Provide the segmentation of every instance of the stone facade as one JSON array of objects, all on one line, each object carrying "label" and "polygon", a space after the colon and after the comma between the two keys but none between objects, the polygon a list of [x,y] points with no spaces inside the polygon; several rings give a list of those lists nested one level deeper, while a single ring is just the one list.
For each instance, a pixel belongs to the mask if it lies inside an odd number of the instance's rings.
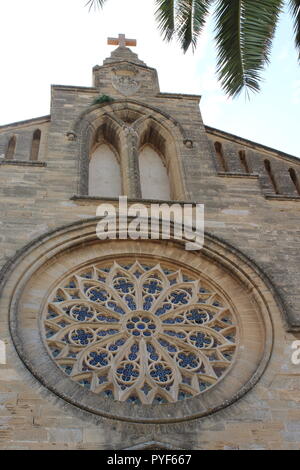
[{"label": "stone facade", "polygon": [[[180,449],[298,449],[300,440],[300,365],[291,363],[292,343],[300,338],[299,248],[300,164],[297,158],[212,128],[204,126],[199,109],[200,96],[160,93],[156,71],[143,63],[127,47],[118,47],[102,65],[93,68],[93,87],[52,86],[51,115],[0,127],[1,265],[0,339],[6,344],[6,364],[0,364],[0,448],[5,449],[116,449],[158,447]],[[172,201],[204,203],[206,239],[202,252],[193,254],[195,266],[207,266],[207,272],[230,296],[237,308],[249,320],[242,333],[249,348],[248,366],[257,371],[244,375],[238,368],[224,389],[225,396],[221,397],[217,389],[203,398],[205,412],[192,400],[173,404],[177,419],[168,420],[165,405],[157,405],[153,420],[146,419],[145,413],[133,408],[131,419],[117,402],[109,403],[96,414],[93,406],[83,408],[81,401],[70,400],[69,384],[54,390],[46,374],[50,358],[41,356],[42,372],[35,369],[30,355],[36,346],[33,336],[37,334],[40,303],[56,278],[88,259],[117,251],[141,253],[150,249],[150,240],[137,243],[117,242],[111,246],[95,238],[96,208],[103,200],[116,205],[118,200],[106,198],[104,194],[88,197],[88,159],[95,143],[95,135],[102,125],[108,142],[121,148],[123,193],[133,201],[140,201],[139,169],[133,157],[145,138],[164,155],[169,175]],[[152,252],[155,259],[166,256],[188,264],[186,252],[173,240],[158,242]],[[33,132],[41,130],[38,160],[30,160]],[[11,136],[17,137],[13,158],[5,158]],[[94,102],[98,95],[111,97],[114,101]]]}]

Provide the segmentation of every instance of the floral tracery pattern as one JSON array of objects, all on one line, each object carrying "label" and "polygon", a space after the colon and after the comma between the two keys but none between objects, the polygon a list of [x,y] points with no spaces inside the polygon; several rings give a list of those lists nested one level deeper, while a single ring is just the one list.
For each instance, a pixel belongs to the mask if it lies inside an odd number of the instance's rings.
[{"label": "floral tracery pattern", "polygon": [[82,269],[62,282],[49,299],[44,314],[44,334],[49,353],[58,366],[72,379],[93,392],[121,401],[145,404],[174,402],[197,395],[218,382],[231,365],[237,344],[237,325],[230,306],[216,289],[196,275],[174,265],[155,264],[149,261],[133,259],[120,262],[108,262]]}]

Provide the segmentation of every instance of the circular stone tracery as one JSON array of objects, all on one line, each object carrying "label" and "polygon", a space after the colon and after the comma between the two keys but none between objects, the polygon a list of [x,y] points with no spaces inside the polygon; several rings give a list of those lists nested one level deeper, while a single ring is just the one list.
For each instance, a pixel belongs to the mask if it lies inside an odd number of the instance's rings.
[{"label": "circular stone tracery", "polygon": [[194,273],[171,264],[157,264],[137,258],[119,263],[108,261],[82,269],[70,276],[57,287],[48,300],[44,313],[44,335],[49,353],[58,366],[73,380],[97,394],[103,394],[116,400],[145,404],[174,402],[195,396],[218,383],[231,366],[236,348],[238,331],[235,317],[229,304],[214,287]]}]

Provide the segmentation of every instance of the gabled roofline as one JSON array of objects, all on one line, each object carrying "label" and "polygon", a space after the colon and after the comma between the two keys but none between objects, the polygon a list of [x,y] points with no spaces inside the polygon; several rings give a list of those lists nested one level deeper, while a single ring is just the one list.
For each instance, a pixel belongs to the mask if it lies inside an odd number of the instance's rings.
[{"label": "gabled roofline", "polygon": [[205,125],[205,129],[207,132],[226,139],[233,139],[237,140],[240,144],[245,144],[252,147],[252,148],[256,148],[261,149],[267,152],[274,153],[278,156],[287,160],[292,160],[293,163],[300,164],[300,158],[295,156],[278,150],[267,146],[233,134]]},{"label": "gabled roofline", "polygon": [[0,131],[7,128],[17,127],[20,126],[24,126],[36,123],[42,123],[47,122],[51,120],[51,115],[47,115],[43,116],[26,120],[15,122],[3,125],[0,126]]}]

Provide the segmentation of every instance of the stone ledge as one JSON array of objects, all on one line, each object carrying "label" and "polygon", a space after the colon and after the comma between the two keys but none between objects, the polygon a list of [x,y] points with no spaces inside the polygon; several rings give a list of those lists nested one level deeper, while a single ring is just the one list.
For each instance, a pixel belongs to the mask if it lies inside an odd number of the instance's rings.
[{"label": "stone ledge", "polygon": [[[127,203],[142,203],[149,204],[151,203],[162,204],[164,203],[170,205],[174,204],[178,204],[182,205],[185,204],[189,204],[195,206],[198,204],[201,204],[201,202],[190,201],[174,200],[145,199],[141,198],[127,198]],[[96,202],[104,201],[107,202],[119,202],[119,198],[117,197],[92,196],[86,195],[73,195],[70,199],[74,201]]]},{"label": "stone ledge", "polygon": [[3,159],[4,160],[0,160],[0,165],[6,165],[21,166],[40,167],[46,167],[48,163],[40,161],[13,160]]},{"label": "stone ledge", "polygon": [[300,194],[299,196],[293,195],[284,195],[269,194],[265,194],[266,199],[273,200],[284,201],[291,200],[296,201],[300,201]]},{"label": "stone ledge", "polygon": [[259,178],[259,175],[255,173],[243,173],[225,172],[218,172],[218,176],[223,177],[243,178],[246,178],[255,179]]}]

